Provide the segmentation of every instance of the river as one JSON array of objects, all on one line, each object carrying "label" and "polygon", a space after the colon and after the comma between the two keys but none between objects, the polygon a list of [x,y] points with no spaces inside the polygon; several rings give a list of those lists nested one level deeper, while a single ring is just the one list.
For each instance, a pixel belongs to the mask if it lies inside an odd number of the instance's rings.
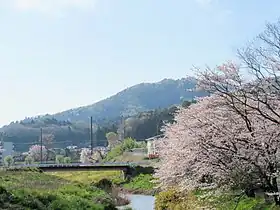
[{"label": "river", "polygon": [[[140,195],[132,194],[134,195],[126,195],[126,197],[130,200],[130,204],[126,206],[125,207],[130,207],[134,210],[154,210],[154,204],[155,200],[154,196]],[[124,209],[124,207],[118,207],[120,208],[117,209]]]}]

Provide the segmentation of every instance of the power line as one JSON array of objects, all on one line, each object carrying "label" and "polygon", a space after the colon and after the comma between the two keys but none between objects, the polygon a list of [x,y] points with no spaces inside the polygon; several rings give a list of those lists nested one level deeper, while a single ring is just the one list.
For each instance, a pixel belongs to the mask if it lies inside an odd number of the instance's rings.
[{"label": "power line", "polygon": [[[26,142],[24,143],[13,143],[16,145],[28,145],[37,144],[41,142]],[[52,141],[52,144],[67,143],[71,143],[74,141],[57,141],[59,142],[54,141],[53,143]]]},{"label": "power line", "polygon": [[[24,143],[14,143],[14,145],[28,145],[37,144],[41,142],[26,142]],[[52,143],[52,144],[56,144],[67,143],[75,143],[75,141],[55,141],[53,142]],[[97,140],[97,142],[106,142],[109,140]],[[86,142],[86,141],[87,140],[83,141]]]}]

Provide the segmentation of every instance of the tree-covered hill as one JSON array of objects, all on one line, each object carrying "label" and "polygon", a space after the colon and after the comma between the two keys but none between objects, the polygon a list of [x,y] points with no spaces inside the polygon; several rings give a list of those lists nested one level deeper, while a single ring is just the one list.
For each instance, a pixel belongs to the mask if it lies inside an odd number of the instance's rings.
[{"label": "tree-covered hill", "polygon": [[14,142],[17,150],[26,151],[28,147],[36,142],[39,143],[40,131],[41,127],[44,134],[52,134],[54,137],[51,144],[52,147],[64,147],[70,145],[84,146],[89,144],[89,117],[93,115],[93,121],[98,127],[96,134],[96,140],[95,145],[106,145],[106,133],[111,131],[116,132],[120,122],[121,116],[124,116],[125,122],[125,135],[141,140],[152,136],[158,134],[163,121],[169,121],[173,119],[173,115],[176,109],[173,105],[180,104],[184,101],[191,100],[196,96],[203,96],[207,94],[200,92],[191,92],[190,89],[194,88],[196,81],[192,78],[178,80],[166,79],[156,83],[145,83],[139,84],[122,91],[115,95],[92,105],[69,110],[52,115],[48,115],[31,118],[27,118],[21,121],[13,122],[1,128],[2,140]]},{"label": "tree-covered hill", "polygon": [[187,100],[192,100],[196,96],[203,96],[206,94],[202,92],[195,92],[189,91],[194,88],[196,84],[196,80],[191,77],[177,80],[169,79],[165,79],[157,83],[143,83],[133,86],[122,91],[104,100],[98,102],[94,104],[69,110],[53,115],[54,118],[58,120],[79,121],[84,121],[88,122],[89,116],[93,116],[94,121],[101,124],[105,120],[110,120],[119,118],[121,115],[125,116],[129,116],[134,115],[140,112],[151,110],[159,108],[165,108],[177,104],[181,103],[182,99]]}]

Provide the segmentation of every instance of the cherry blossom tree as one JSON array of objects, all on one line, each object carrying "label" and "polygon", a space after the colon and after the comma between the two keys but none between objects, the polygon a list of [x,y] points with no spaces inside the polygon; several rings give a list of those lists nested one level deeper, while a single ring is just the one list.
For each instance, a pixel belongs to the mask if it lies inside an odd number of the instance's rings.
[{"label": "cherry blossom tree", "polygon": [[46,148],[50,149],[54,140],[55,137],[53,133],[44,133],[42,136],[42,140],[44,144],[45,146],[46,144]]},{"label": "cherry blossom tree", "polygon": [[[235,110],[244,115],[244,105],[248,109],[255,111],[264,118],[276,123],[280,124],[280,114],[275,110],[280,99],[280,35],[280,20],[276,24],[267,24],[265,31],[256,37],[255,41],[251,43],[241,50],[238,51],[239,58],[238,63],[229,62],[212,69],[208,67],[208,68],[202,70],[196,67],[198,74],[198,87],[211,93],[214,93],[224,98],[228,104],[228,106],[235,106],[235,104],[240,104],[241,109]],[[248,104],[248,101],[254,101],[257,103]]]},{"label": "cherry blossom tree", "polygon": [[[275,197],[275,201],[279,206],[279,200],[277,182],[276,176],[279,168],[278,161],[279,161],[280,135],[279,125],[277,123],[265,118],[256,111],[249,108],[243,112],[248,114],[245,117],[237,112],[235,108],[229,106],[226,100],[217,94],[200,100],[186,109],[182,108],[175,117],[176,123],[164,126],[165,137],[157,142],[158,150],[161,159],[161,163],[156,175],[160,180],[163,187],[168,187],[174,185],[179,185],[186,189],[190,190],[200,186],[202,175],[211,175],[214,179],[214,183],[230,186],[238,184],[242,188],[246,188],[260,183],[260,187],[268,193],[272,193]],[[256,102],[252,100],[248,104],[254,107]],[[242,109],[241,105],[236,105],[238,109]]]},{"label": "cherry blossom tree", "polygon": [[91,163],[92,158],[91,151],[91,150],[87,148],[83,148],[81,151],[80,158],[80,162],[83,163]]},{"label": "cherry blossom tree", "polygon": [[[31,158],[32,157],[34,161],[40,161],[41,159],[41,146],[39,145],[32,145],[29,150],[29,154]],[[42,146],[42,157],[44,161],[47,159],[47,150],[45,146]]]}]

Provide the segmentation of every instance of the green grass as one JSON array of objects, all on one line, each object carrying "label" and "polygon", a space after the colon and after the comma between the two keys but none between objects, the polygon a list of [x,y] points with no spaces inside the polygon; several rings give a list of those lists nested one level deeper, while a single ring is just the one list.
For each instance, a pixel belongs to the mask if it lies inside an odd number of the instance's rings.
[{"label": "green grass", "polygon": [[83,171],[79,172],[57,172],[49,173],[52,175],[72,182],[76,182],[85,184],[89,184],[100,181],[101,179],[105,178],[111,181],[115,184],[119,184],[123,182],[124,182],[123,175],[121,171]]},{"label": "green grass", "polygon": [[31,171],[19,171],[15,172],[11,171],[0,171],[0,203],[1,209],[48,209],[75,210],[94,209],[101,210],[112,205],[112,199],[107,193],[100,189],[92,187],[88,183],[75,182],[70,179],[65,179],[61,177],[50,174]]},{"label": "green grass", "polygon": [[129,182],[124,184],[123,187],[125,189],[133,191],[137,191],[138,193],[151,191],[155,186],[155,185],[152,181],[154,180],[152,175],[150,174],[140,174],[134,178]]},{"label": "green grass", "polygon": [[156,197],[155,209],[158,210],[170,209],[183,210],[205,209],[226,210],[280,210],[280,207],[275,206],[273,203],[266,203],[264,199],[260,197],[254,198],[249,198],[245,196],[241,196],[235,193],[231,192],[220,192],[212,190],[200,190],[186,194],[171,189],[167,191],[159,193]]},{"label": "green grass", "polygon": [[216,209],[221,210],[227,209],[230,210],[246,210],[280,210],[280,207],[275,206],[274,203],[266,203],[263,197],[250,198],[244,195],[238,195],[231,192],[224,192],[224,193],[216,195],[202,196],[197,196],[199,199],[201,201],[209,206],[215,207]]}]

